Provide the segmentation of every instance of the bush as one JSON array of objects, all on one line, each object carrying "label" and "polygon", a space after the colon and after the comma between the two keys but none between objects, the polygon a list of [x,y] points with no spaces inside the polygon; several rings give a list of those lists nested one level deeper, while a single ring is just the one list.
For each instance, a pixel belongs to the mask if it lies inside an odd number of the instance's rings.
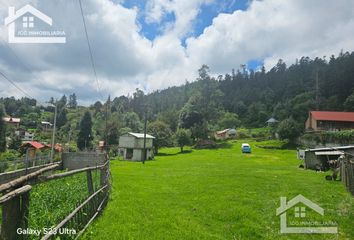
[{"label": "bush", "polygon": [[240,129],[238,129],[237,133],[237,137],[240,139],[250,138],[251,136],[250,132],[249,131],[249,130],[242,128]]},{"label": "bush", "polygon": [[217,144],[214,141],[210,140],[201,140],[197,141],[197,142],[195,146],[196,149],[212,149],[217,148]]},{"label": "bush", "polygon": [[294,143],[301,133],[301,129],[295,120],[291,118],[289,118],[284,120],[278,125],[277,131],[281,140],[289,140],[289,142]]}]

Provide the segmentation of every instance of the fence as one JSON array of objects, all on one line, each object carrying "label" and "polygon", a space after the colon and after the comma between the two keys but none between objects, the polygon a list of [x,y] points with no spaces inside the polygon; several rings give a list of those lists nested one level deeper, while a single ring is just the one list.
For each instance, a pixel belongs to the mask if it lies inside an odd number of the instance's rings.
[{"label": "fence", "polygon": [[13,159],[14,160],[2,161],[0,163],[0,173],[22,169],[38,166],[50,163],[50,159],[51,160],[49,156],[40,156],[42,157],[38,157],[31,159],[26,157]]},{"label": "fence", "polygon": [[[34,172],[25,175],[8,182],[0,185],[0,191],[3,195],[0,199],[0,203],[2,208],[1,239],[7,240],[18,239],[25,239],[24,235],[18,235],[16,229],[27,229],[28,225],[30,198],[30,193],[33,185],[45,183],[52,180],[63,178],[85,172],[87,177],[87,186],[89,194],[88,198],[84,201],[76,206],[76,208],[55,227],[43,235],[41,239],[56,239],[60,233],[60,239],[71,239],[79,237],[93,220],[94,218],[98,216],[106,204],[108,199],[110,186],[109,181],[110,174],[109,167],[109,160],[106,158],[104,164],[98,166],[88,167],[73,170],[55,174],[50,174],[55,170],[62,170],[62,163],[57,163],[51,164]],[[100,188],[96,191],[94,191],[92,171],[100,171]],[[70,229],[76,229],[72,236]],[[43,175],[48,172],[50,175]]]},{"label": "fence", "polygon": [[341,163],[340,169],[341,179],[342,181],[345,185],[348,191],[354,196],[354,159],[347,155],[346,155],[344,159]]}]

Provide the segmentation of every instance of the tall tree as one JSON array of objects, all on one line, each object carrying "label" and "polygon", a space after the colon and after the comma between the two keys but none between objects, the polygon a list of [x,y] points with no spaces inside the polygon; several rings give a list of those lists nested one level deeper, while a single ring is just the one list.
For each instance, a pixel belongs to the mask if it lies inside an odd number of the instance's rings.
[{"label": "tall tree", "polygon": [[80,123],[80,130],[78,136],[77,142],[77,146],[80,150],[84,150],[86,146],[86,148],[91,148],[92,146],[92,142],[93,138],[92,133],[92,121],[90,112],[86,111]]},{"label": "tall tree", "polygon": [[157,120],[149,124],[148,128],[148,132],[152,134],[155,138],[153,142],[155,155],[156,153],[157,155],[159,148],[164,147],[166,147],[172,145],[172,133],[170,127],[165,123],[161,121]]},{"label": "tall tree", "polygon": [[181,129],[181,128],[177,130],[175,138],[176,140],[177,145],[180,147],[181,151],[182,153],[183,151],[184,146],[192,144],[191,143],[191,135],[190,131],[186,129]]},{"label": "tall tree", "polygon": [[69,104],[68,102],[69,108],[74,109],[77,107],[77,98],[75,93],[74,93],[70,95],[69,96]]},{"label": "tall tree", "polygon": [[344,104],[345,110],[350,111],[354,111],[354,90],[353,93],[350,95],[349,95]]},{"label": "tall tree", "polygon": [[4,106],[0,105],[0,152],[4,152],[6,149],[6,128],[4,120],[3,122],[4,112],[3,107]]}]

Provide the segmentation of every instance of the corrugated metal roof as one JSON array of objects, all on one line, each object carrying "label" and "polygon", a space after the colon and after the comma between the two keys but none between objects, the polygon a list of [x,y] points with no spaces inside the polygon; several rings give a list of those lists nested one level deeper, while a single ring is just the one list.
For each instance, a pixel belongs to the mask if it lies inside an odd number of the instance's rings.
[{"label": "corrugated metal roof", "polygon": [[[137,138],[144,138],[144,133],[135,133],[129,132],[128,134],[133,136]],[[155,137],[151,135],[147,134],[146,133],[146,138],[153,139],[155,139]]]},{"label": "corrugated metal roof", "polygon": [[315,152],[316,157],[317,156],[322,155],[341,155],[344,153],[340,151],[318,151],[320,152]]},{"label": "corrugated metal roof", "polygon": [[341,150],[354,149],[354,145],[350,145],[349,146],[345,146],[333,147],[321,148],[309,149],[304,150],[306,151],[328,151]]},{"label": "corrugated metal roof", "polygon": [[6,122],[20,123],[20,118],[13,118],[9,117],[5,117],[2,119]]},{"label": "corrugated metal roof", "polygon": [[321,111],[311,111],[310,113],[316,120],[331,121],[341,121],[350,122],[354,122],[354,112],[339,112]]}]

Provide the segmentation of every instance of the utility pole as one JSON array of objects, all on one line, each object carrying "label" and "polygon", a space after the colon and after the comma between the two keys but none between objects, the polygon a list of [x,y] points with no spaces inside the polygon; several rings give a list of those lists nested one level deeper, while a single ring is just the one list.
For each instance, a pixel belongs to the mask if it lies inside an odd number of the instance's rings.
[{"label": "utility pole", "polygon": [[318,72],[318,68],[316,71],[316,109],[318,112],[319,108],[319,85]]},{"label": "utility pole", "polygon": [[54,152],[55,136],[56,130],[57,114],[57,105],[55,104],[51,104],[53,105],[55,110],[54,117],[54,123],[53,127],[52,140],[51,149],[50,160],[52,164],[54,161]]},{"label": "utility pole", "polygon": [[145,104],[145,112],[144,127],[144,136],[143,151],[143,164],[145,164],[146,158],[146,141],[147,125],[147,107]]}]

